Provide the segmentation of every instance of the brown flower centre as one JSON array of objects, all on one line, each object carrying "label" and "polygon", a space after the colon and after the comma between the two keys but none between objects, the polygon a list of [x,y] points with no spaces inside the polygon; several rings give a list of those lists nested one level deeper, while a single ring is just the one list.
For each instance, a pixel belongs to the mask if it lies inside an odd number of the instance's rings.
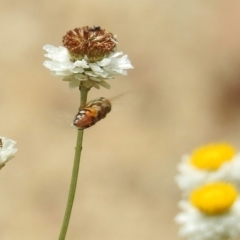
[{"label": "brown flower centre", "polygon": [[90,27],[86,26],[81,28],[76,28],[67,32],[63,39],[63,44],[69,51],[73,59],[73,60],[82,59],[86,55],[92,63],[93,62],[98,61],[109,55],[110,53],[114,52],[117,42],[112,33],[107,32],[99,27]]}]

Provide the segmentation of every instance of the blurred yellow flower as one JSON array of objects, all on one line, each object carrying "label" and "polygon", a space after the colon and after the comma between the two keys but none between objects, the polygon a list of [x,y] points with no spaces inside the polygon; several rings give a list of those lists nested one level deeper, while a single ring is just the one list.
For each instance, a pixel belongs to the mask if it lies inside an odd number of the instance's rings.
[{"label": "blurred yellow flower", "polygon": [[215,181],[223,181],[233,183],[240,191],[240,154],[236,151],[234,147],[225,143],[221,143],[217,144],[216,143],[203,146],[193,151],[192,155],[184,155],[181,161],[178,166],[178,173],[176,177],[176,181],[179,187],[183,191],[183,195],[187,195],[194,189],[204,184],[209,183]]},{"label": "blurred yellow flower", "polygon": [[240,237],[240,199],[234,186],[228,183],[221,182],[216,182],[201,187],[195,190],[190,194],[190,198],[187,200],[182,200],[179,205],[182,211],[175,218],[176,222],[180,224],[180,235],[190,240],[232,240]]}]

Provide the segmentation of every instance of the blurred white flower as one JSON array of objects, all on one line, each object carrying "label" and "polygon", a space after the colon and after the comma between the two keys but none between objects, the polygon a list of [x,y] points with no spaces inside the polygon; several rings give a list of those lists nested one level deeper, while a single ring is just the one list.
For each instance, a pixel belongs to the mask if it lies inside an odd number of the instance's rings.
[{"label": "blurred white flower", "polygon": [[4,166],[6,162],[13,158],[15,153],[17,152],[17,149],[15,148],[14,147],[16,143],[16,142],[12,140],[5,137],[0,137],[0,169]]},{"label": "blurred white flower", "polygon": [[194,189],[206,183],[214,181],[223,181],[230,182],[234,184],[240,189],[240,154],[236,154],[235,149],[231,145],[225,144],[210,144],[195,150],[192,155],[187,155],[183,156],[178,168],[179,173],[176,177],[176,181],[180,189],[183,190],[183,194],[187,194]]},{"label": "blurred white flower", "polygon": [[123,52],[115,52],[115,47],[117,43],[116,39],[111,34],[106,32],[99,27],[92,28],[86,27],[81,28],[72,30],[74,31],[69,31],[63,38],[64,47],[56,47],[48,44],[42,48],[48,53],[43,56],[50,58],[51,60],[44,61],[43,65],[49,69],[55,76],[62,76],[64,81],[68,81],[70,88],[79,87],[81,81],[87,88],[93,87],[100,88],[101,85],[106,88],[110,88],[110,85],[104,80],[111,79],[118,75],[127,75],[127,69],[133,68],[127,55],[123,55]]},{"label": "blurred white flower", "polygon": [[240,199],[235,188],[231,185],[226,183],[213,183],[195,190],[192,194],[189,201],[182,200],[179,205],[182,211],[175,218],[176,222],[180,224],[180,230],[179,232],[182,237],[185,237],[190,240],[231,240],[239,238],[240,234]]}]

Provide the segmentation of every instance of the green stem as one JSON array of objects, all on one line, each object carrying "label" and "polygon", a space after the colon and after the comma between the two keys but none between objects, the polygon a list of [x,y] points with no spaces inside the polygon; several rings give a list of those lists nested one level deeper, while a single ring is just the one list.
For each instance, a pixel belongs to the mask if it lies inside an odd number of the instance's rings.
[{"label": "green stem", "polygon": [[[68,198],[67,204],[63,221],[61,231],[59,236],[59,240],[65,240],[66,235],[68,228],[69,223],[72,209],[76,190],[78,176],[82,147],[83,134],[83,130],[78,130],[77,141],[75,149],[75,154],[71,180]],[[81,107],[85,105],[87,100],[87,96],[89,89],[88,89],[83,86],[81,86],[80,90],[81,94],[81,98],[80,107]]]}]

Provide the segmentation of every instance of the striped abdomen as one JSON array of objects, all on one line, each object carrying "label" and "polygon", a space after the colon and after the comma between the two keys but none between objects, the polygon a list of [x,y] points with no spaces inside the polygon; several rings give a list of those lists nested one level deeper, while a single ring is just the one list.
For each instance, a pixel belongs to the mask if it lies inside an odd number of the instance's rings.
[{"label": "striped abdomen", "polygon": [[87,103],[83,108],[79,109],[79,111],[75,117],[74,122],[73,120],[73,125],[79,129],[84,129],[90,127],[96,123],[97,122],[106,117],[107,113],[109,113],[111,110],[111,104],[109,100],[103,97],[100,97],[100,98],[93,100]]}]

